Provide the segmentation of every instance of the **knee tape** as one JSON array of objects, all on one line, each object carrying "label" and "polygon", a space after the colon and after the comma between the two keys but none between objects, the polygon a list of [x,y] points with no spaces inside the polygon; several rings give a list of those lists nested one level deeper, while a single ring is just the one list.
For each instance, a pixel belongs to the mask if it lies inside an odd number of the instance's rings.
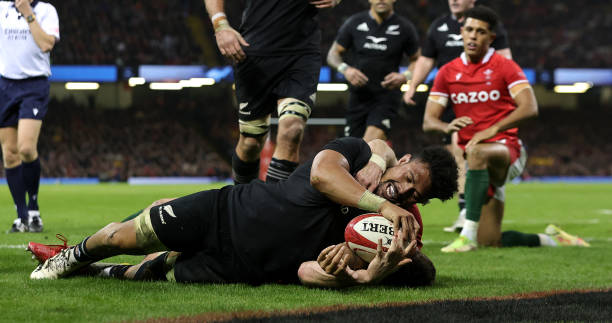
[{"label": "knee tape", "polygon": [[311,113],[311,109],[308,104],[302,101],[292,98],[288,98],[281,101],[278,105],[278,111],[279,121],[285,118],[290,117],[297,117],[301,118],[305,121],[307,121]]},{"label": "knee tape", "polygon": [[159,239],[156,234],[153,228],[150,217],[150,210],[146,210],[136,217],[135,222],[136,241],[141,248],[148,253],[164,250],[169,250]]},{"label": "knee tape", "polygon": [[262,118],[248,121],[239,120],[239,130],[242,135],[248,137],[258,137],[263,136],[267,134],[270,128],[271,121],[270,119],[270,115]]}]

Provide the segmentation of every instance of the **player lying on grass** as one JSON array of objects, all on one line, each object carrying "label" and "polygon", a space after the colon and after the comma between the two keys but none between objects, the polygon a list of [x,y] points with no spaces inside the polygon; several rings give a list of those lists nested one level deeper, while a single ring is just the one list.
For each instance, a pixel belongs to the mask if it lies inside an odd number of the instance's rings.
[{"label": "player lying on grass", "polygon": [[[462,32],[464,51],[461,56],[444,65],[436,76],[426,107],[423,126],[425,131],[458,132],[459,145],[465,152],[468,168],[465,185],[466,219],[459,237],[451,244],[443,248],[442,252],[463,252],[476,249],[478,244],[488,246],[542,246],[570,245],[589,246],[582,239],[565,234],[555,226],[549,226],[544,234],[526,234],[514,231],[501,232],[505,198],[504,185],[522,173],[526,162],[526,152],[518,135],[518,124],[538,115],[538,106],[535,96],[524,73],[515,62],[498,54],[490,47],[496,35],[494,31],[499,19],[494,11],[484,6],[478,6],[466,11]],[[442,113],[450,102],[457,118],[448,123],[441,120]]]},{"label": "player lying on grass", "polygon": [[[138,217],[123,223],[111,223],[75,246],[63,250],[37,267],[31,274],[31,279],[54,279],[68,276],[80,269],[100,260],[121,254],[141,255],[161,251],[177,251],[150,255],[143,264],[132,266],[119,265],[106,268],[106,274],[113,277],[137,279],[166,279],[182,282],[258,284],[272,282],[299,282],[298,271],[301,265],[317,258],[323,248],[344,242],[343,234],[346,224],[359,213],[377,212],[394,223],[395,240],[395,248],[382,254],[366,268],[359,269],[352,257],[343,254],[328,270],[344,268],[338,275],[317,280],[305,266],[301,272],[306,284],[322,286],[345,286],[354,284],[379,282],[409,262],[412,271],[429,271],[425,274],[415,273],[414,277],[430,277],[419,285],[431,283],[433,266],[424,256],[414,257],[411,249],[421,247],[422,225],[415,203],[427,203],[430,198],[449,200],[457,190],[457,168],[453,157],[444,148],[427,148],[417,156],[405,155],[397,161],[393,151],[381,140],[368,143],[356,138],[343,138],[330,142],[309,162],[301,166],[285,182],[265,183],[260,181],[196,193],[145,209]],[[357,277],[350,281],[346,276]],[[347,269],[346,264],[356,266]]]}]

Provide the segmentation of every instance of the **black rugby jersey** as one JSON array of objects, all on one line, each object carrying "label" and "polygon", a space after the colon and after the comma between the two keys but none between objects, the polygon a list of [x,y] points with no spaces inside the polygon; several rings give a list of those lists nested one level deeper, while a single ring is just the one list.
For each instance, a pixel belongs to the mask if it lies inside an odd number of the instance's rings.
[{"label": "black rugby jersey", "polygon": [[351,91],[373,93],[388,91],[380,85],[386,75],[392,72],[397,72],[404,53],[410,57],[418,51],[419,45],[418,35],[414,26],[409,20],[394,14],[389,17],[380,24],[371,16],[369,10],[351,16],[342,26],[335,41],[348,50],[347,63],[363,72],[369,79],[367,84],[363,87],[351,87]]},{"label": "black rugby jersey", "polygon": [[[433,21],[428,30],[422,50],[422,56],[436,59],[436,67],[440,68],[441,66],[458,57],[464,51],[462,38],[460,30],[463,24],[459,22],[450,14],[447,14]],[[497,50],[509,48],[507,33],[500,21],[495,31],[496,37],[491,47]]]},{"label": "black rugby jersey", "polygon": [[[249,272],[244,274],[250,283],[277,282],[295,282],[297,278],[297,270],[302,262],[315,260],[321,250],[330,245],[344,242],[344,230],[349,221],[355,216],[366,212],[344,207],[330,200],[309,183],[312,160],[296,168],[288,180],[277,183],[265,183],[257,180],[248,184],[235,186],[229,194],[228,203],[230,234],[235,251]],[[346,158],[353,176],[368,163],[371,153],[370,147],[360,138],[347,137],[334,140],[322,148],[338,151]]]},{"label": "black rugby jersey", "polygon": [[321,32],[315,19],[318,10],[306,0],[247,0],[242,17],[242,21],[239,31],[243,37],[251,46],[243,47],[247,55],[262,56],[273,56],[314,52],[320,53]]}]

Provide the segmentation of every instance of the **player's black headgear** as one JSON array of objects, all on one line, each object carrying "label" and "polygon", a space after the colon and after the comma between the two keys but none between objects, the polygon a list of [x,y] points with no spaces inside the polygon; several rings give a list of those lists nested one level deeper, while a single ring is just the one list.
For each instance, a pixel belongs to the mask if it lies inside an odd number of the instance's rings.
[{"label": "player's black headgear", "polygon": [[467,10],[464,14],[465,19],[472,18],[487,22],[489,25],[489,30],[494,31],[497,26],[499,22],[499,18],[495,11],[488,7],[479,5]]}]

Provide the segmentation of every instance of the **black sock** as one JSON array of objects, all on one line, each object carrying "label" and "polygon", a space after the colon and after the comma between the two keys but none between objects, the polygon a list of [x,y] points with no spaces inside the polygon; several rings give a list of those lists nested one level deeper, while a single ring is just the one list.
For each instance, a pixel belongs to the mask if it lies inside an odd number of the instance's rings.
[{"label": "black sock", "polygon": [[22,162],[23,168],[23,179],[26,191],[27,191],[29,199],[28,200],[28,210],[38,210],[38,195],[39,187],[41,172],[41,167],[39,157],[37,159],[31,162]]},{"label": "black sock", "polygon": [[258,177],[259,173],[259,166],[260,160],[258,159],[252,162],[246,162],[241,160],[234,151],[232,155],[232,170],[235,184],[245,184],[250,182]]},{"label": "black sock", "polygon": [[291,161],[272,158],[267,171],[266,182],[277,182],[287,180],[293,171],[297,168],[299,164]]},{"label": "black sock", "polygon": [[76,259],[80,262],[95,261],[99,260],[99,258],[89,255],[86,248],[86,244],[87,240],[91,237],[87,237],[80,243],[75,246],[74,255]]},{"label": "black sock", "polygon": [[515,231],[506,231],[502,232],[501,243],[502,247],[510,247],[521,246],[536,247],[541,245],[540,240],[537,234],[531,234],[523,233]]},{"label": "black sock", "polygon": [[109,271],[109,276],[114,278],[123,279],[125,278],[124,273],[133,265],[115,265],[111,267]]},{"label": "black sock", "polygon": [[458,203],[459,209],[460,211],[464,209],[466,205],[465,199],[465,195],[464,193],[460,193],[458,196]]},{"label": "black sock", "polygon": [[6,179],[11,194],[17,210],[17,215],[21,220],[23,224],[28,225],[28,211],[26,205],[26,189],[23,178],[23,166],[20,164],[19,166],[12,168],[5,168]]}]

